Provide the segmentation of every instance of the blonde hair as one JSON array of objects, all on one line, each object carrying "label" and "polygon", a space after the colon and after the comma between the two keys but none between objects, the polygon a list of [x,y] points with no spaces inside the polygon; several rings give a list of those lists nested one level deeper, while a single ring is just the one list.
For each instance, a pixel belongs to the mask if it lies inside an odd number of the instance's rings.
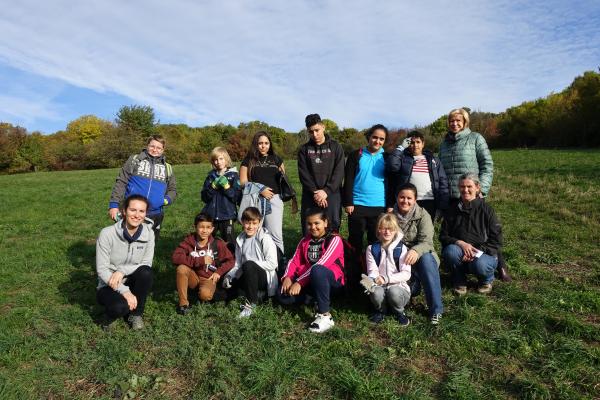
[{"label": "blonde hair", "polygon": [[385,213],[380,215],[377,221],[377,225],[376,226],[378,231],[382,228],[389,228],[393,229],[396,233],[395,238],[399,235],[404,235],[400,227],[397,217],[392,213]]},{"label": "blonde hair", "polygon": [[223,156],[226,162],[226,168],[230,168],[232,164],[232,160],[227,151],[224,147],[216,147],[211,151],[210,156],[211,163],[215,161],[219,156]]},{"label": "blonde hair", "polygon": [[466,110],[462,108],[458,108],[450,111],[447,118],[447,124],[449,127],[449,122],[452,116],[456,115],[460,115],[463,117],[464,123],[464,128],[470,127],[469,126],[470,121],[469,117],[469,113]]}]

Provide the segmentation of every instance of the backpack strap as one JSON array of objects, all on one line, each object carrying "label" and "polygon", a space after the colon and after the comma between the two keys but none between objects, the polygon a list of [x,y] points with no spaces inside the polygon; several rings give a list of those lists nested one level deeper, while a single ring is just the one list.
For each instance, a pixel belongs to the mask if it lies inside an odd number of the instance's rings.
[{"label": "backpack strap", "polygon": [[167,178],[169,178],[171,177],[173,173],[172,169],[172,165],[170,163],[166,162],[165,161],[166,173]]},{"label": "backpack strap", "polygon": [[215,266],[218,267],[221,265],[221,261],[218,256],[218,253],[217,238],[212,238],[212,240],[210,243],[210,249],[211,249],[214,262]]},{"label": "backpack strap", "polygon": [[398,271],[400,271],[400,258],[402,253],[403,243],[404,242],[400,241],[393,251],[393,256],[397,270]]},{"label": "backpack strap", "polygon": [[[381,259],[381,242],[376,242],[371,245],[371,253],[375,261],[377,266],[379,266]],[[393,250],[393,258],[395,262],[396,267],[399,272],[400,269],[400,259],[402,252],[402,248],[404,244],[401,240]]]},{"label": "backpack strap", "polygon": [[376,242],[371,245],[371,253],[375,261],[378,267],[381,260],[381,244],[380,242]]}]

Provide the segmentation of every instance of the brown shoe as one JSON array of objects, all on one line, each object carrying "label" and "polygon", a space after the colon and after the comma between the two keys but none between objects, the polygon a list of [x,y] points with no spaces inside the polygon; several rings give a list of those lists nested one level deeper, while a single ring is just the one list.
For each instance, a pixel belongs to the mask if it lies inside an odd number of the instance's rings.
[{"label": "brown shoe", "polygon": [[477,292],[481,294],[487,294],[491,293],[492,289],[492,284],[490,283],[488,284],[484,284],[480,285],[477,289]]},{"label": "brown shoe", "polygon": [[457,285],[459,286],[454,286],[454,293],[459,296],[462,296],[466,294],[467,292],[467,287],[462,285]]},{"label": "brown shoe", "polygon": [[511,282],[512,280],[511,276],[509,274],[506,266],[502,266],[498,268],[498,273],[500,280],[502,280],[504,282]]}]

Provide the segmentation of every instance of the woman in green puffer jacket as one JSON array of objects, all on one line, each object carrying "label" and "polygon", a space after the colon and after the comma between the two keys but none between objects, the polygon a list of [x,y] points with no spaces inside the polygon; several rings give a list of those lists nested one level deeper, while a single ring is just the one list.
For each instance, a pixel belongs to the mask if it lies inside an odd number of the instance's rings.
[{"label": "woman in green puffer jacket", "polygon": [[469,115],[467,111],[461,108],[450,111],[448,115],[448,132],[440,146],[439,157],[447,176],[450,190],[450,198],[456,201],[460,198],[460,194],[458,190],[458,181],[460,176],[469,172],[473,172],[478,175],[481,185],[481,191],[484,198],[488,193],[492,184],[493,174],[493,161],[485,139],[482,135],[469,129]]}]

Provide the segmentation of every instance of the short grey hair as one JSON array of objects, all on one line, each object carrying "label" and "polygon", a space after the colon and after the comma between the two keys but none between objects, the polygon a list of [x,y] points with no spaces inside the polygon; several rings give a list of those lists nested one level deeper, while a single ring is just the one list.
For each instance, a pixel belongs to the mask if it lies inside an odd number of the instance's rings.
[{"label": "short grey hair", "polygon": [[478,174],[477,174],[473,172],[469,172],[465,173],[460,176],[458,181],[459,183],[464,180],[470,180],[474,182],[477,186],[480,186],[480,182]]}]

